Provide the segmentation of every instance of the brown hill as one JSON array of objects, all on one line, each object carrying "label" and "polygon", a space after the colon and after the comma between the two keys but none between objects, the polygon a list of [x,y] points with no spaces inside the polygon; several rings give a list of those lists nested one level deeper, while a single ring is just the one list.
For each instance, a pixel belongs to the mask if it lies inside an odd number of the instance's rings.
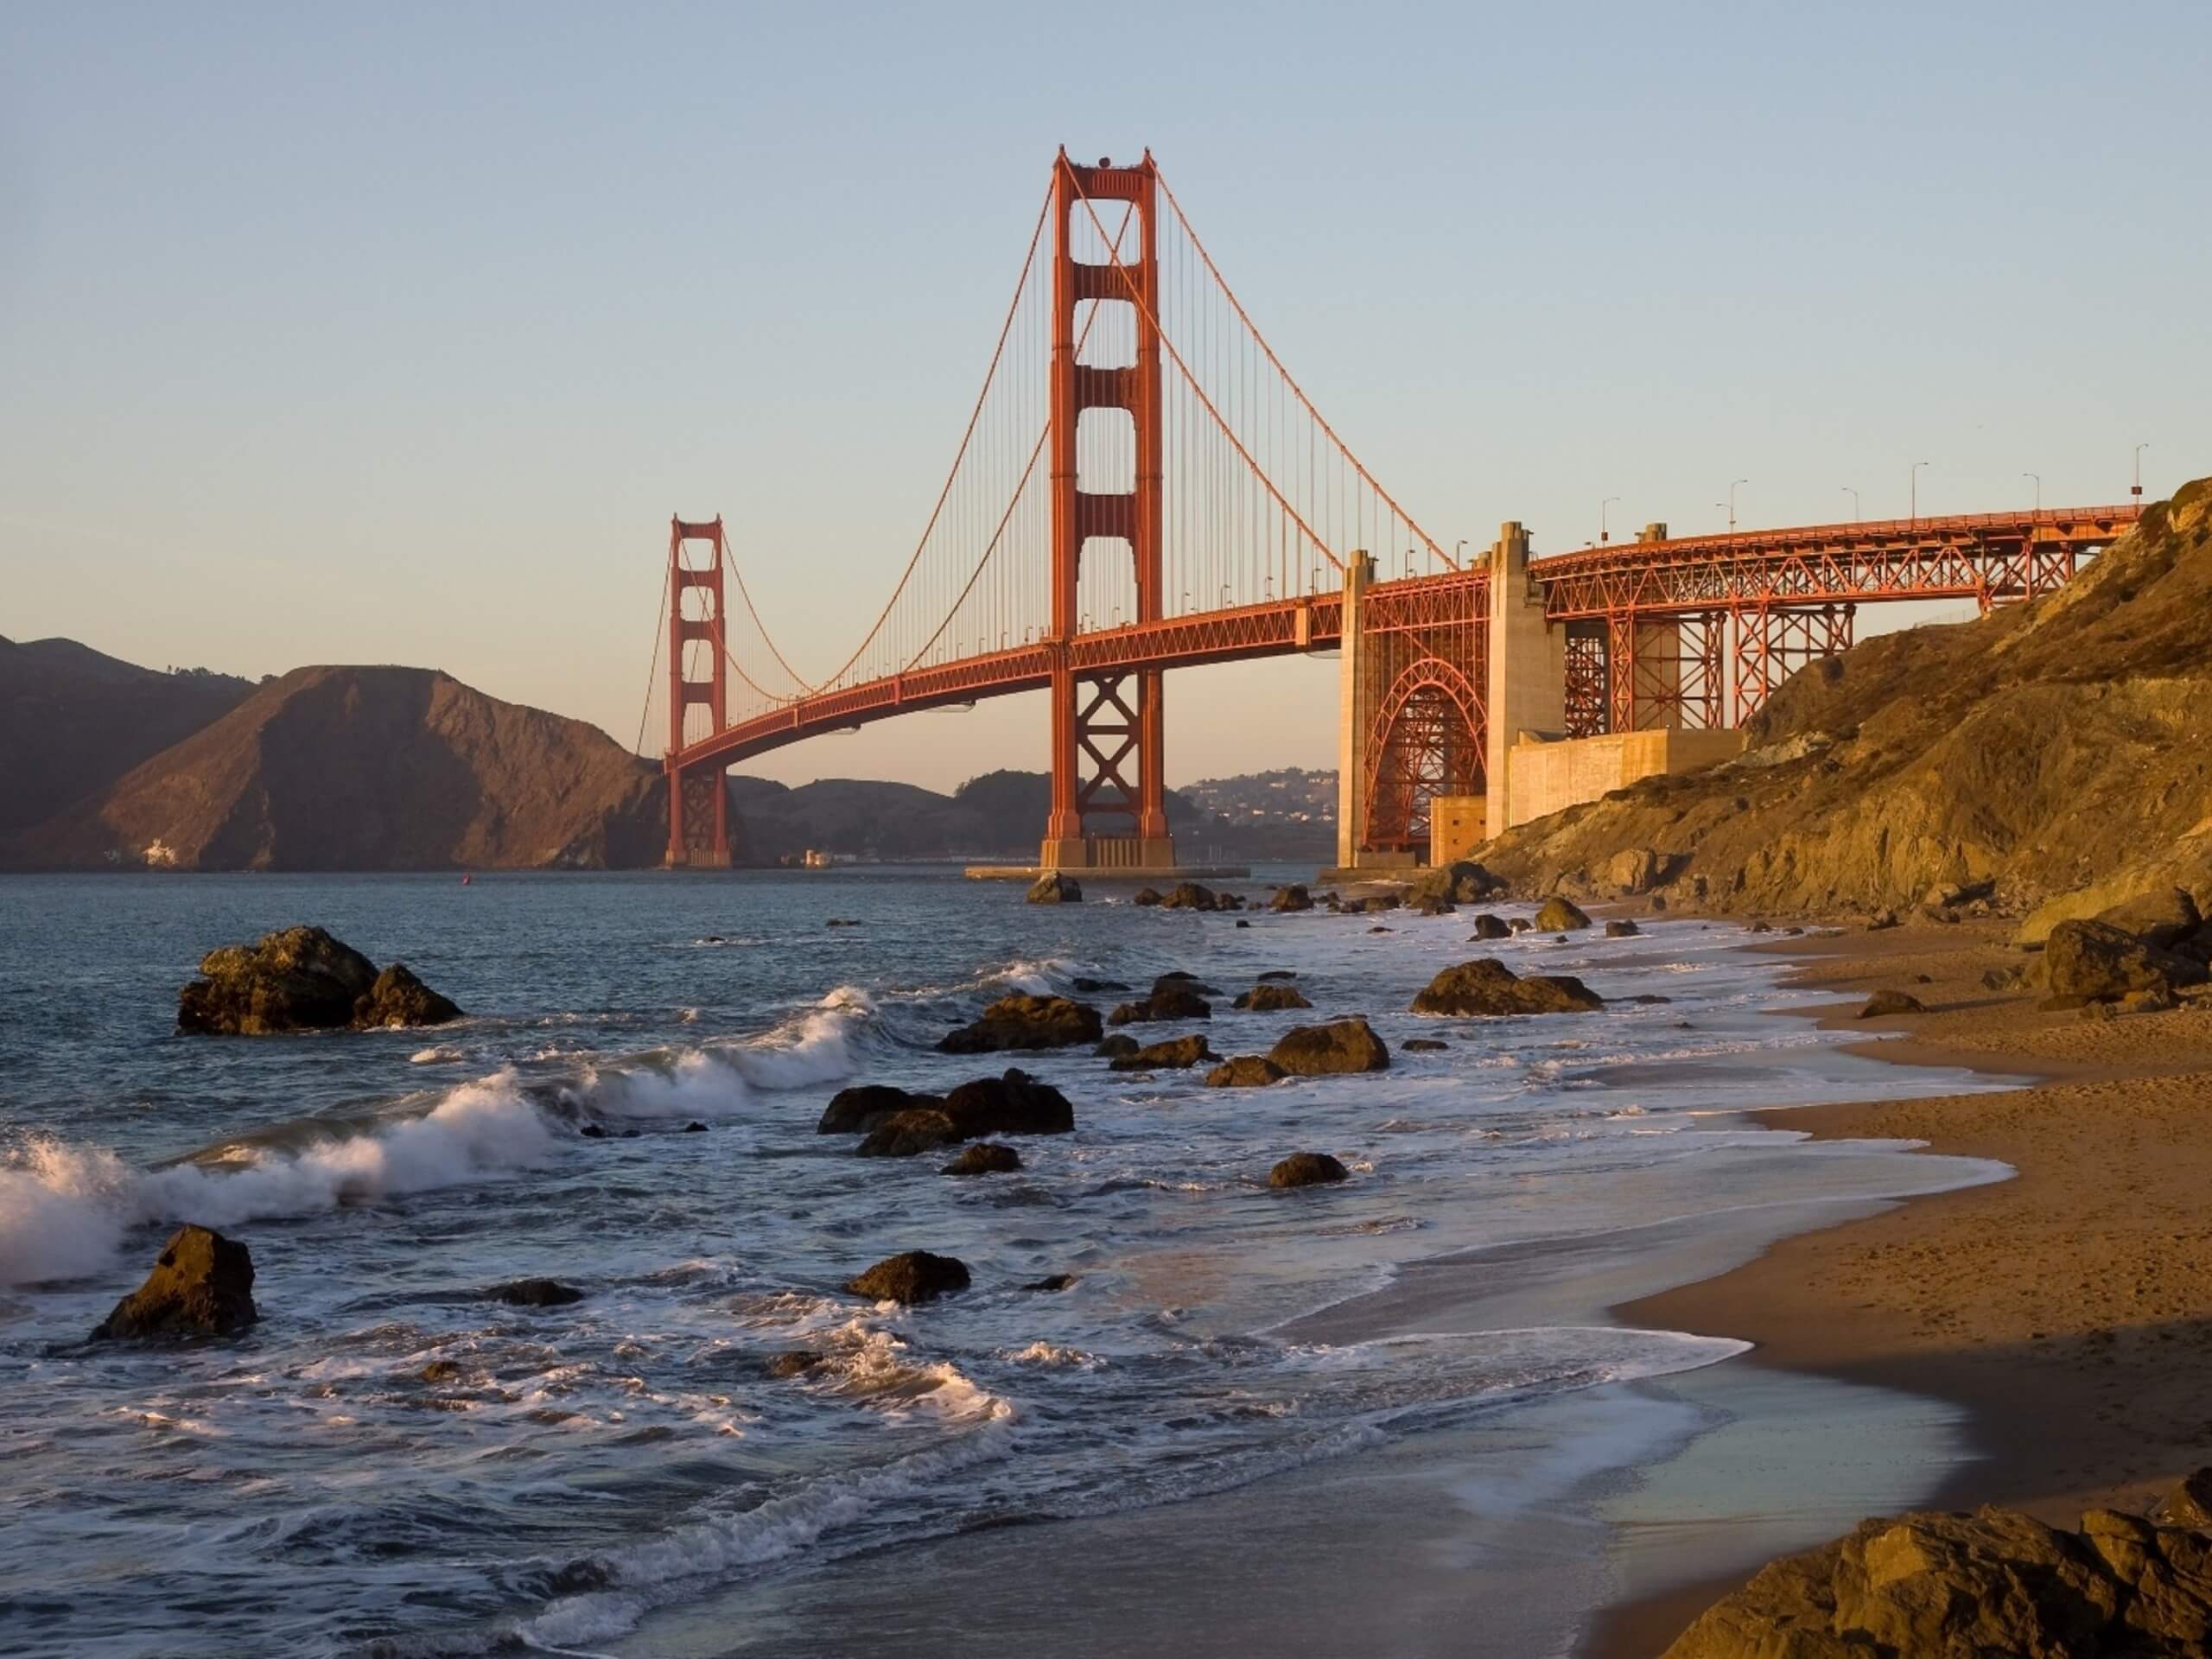
[{"label": "brown hill", "polygon": [[1749,753],[1701,772],[1652,779],[1505,833],[1477,855],[1523,890],[1605,893],[1621,885],[1612,865],[1624,851],[1657,854],[1662,884],[1710,909],[1816,912],[1915,905],[1936,887],[1987,885],[2001,908],[2039,911],[2036,929],[2065,913],[2087,913],[2147,887],[2179,885],[2212,900],[2212,479],[2185,486],[2060,592],[1958,626],[1919,628],[1875,638],[1794,677],[1752,725]]},{"label": "brown hill", "polygon": [[657,771],[589,724],[493,699],[437,671],[396,667],[311,667],[264,684],[225,716],[129,772],[107,789],[21,836],[13,862],[47,868],[136,866],[196,869],[348,870],[624,866],[657,861],[664,841],[665,810]]},{"label": "brown hill", "polygon": [[134,766],[225,715],[246,697],[253,687],[245,679],[195,670],[168,673],[145,669],[61,638],[18,643],[0,638],[0,839],[37,823],[111,783]]}]

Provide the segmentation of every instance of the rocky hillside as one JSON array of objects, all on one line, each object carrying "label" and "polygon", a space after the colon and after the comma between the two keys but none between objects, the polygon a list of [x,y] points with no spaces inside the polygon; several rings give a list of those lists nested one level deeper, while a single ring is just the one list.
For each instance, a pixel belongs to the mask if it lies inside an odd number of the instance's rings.
[{"label": "rocky hillside", "polygon": [[223,717],[125,773],[108,787],[19,836],[10,861],[44,868],[149,867],[199,869],[328,870],[625,866],[657,861],[666,837],[658,772],[590,724],[498,701],[433,671],[391,667],[302,668],[260,687]]},{"label": "rocky hillside", "polygon": [[1986,894],[1999,909],[2034,912],[2035,929],[2066,914],[2089,914],[2141,891],[2177,885],[2212,900],[2212,479],[2187,486],[2059,593],[1955,627],[1924,627],[1874,638],[1792,678],[1751,728],[1751,750],[1738,760],[1694,774],[1656,779],[1508,832],[1483,849],[1482,862],[1523,890],[1603,894],[1657,886],[1711,909],[1802,912],[1866,911],[1920,903],[1936,889]]},{"label": "rocky hillside", "polygon": [[198,670],[168,673],[145,669],[61,638],[18,643],[0,638],[0,841],[111,784],[130,769],[231,711],[252,691],[249,681]]}]

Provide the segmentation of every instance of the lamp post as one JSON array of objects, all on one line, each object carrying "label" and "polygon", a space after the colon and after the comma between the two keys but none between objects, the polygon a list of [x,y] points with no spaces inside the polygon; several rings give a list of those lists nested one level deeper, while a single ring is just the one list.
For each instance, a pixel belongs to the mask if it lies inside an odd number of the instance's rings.
[{"label": "lamp post", "polygon": [[1600,511],[1601,530],[1599,540],[1601,543],[1609,543],[1610,537],[1606,518],[1607,509],[1611,505],[1619,502],[1623,498],[1615,496],[1604,499],[1601,502]]},{"label": "lamp post", "polygon": [[2133,473],[2131,493],[2135,505],[2139,507],[2142,493],[2140,479],[2140,458],[2142,451],[2151,446],[2147,441],[2135,445],[2133,451]]},{"label": "lamp post", "polygon": [[1729,497],[1727,505],[1729,532],[1732,534],[1736,529],[1735,492],[1739,486],[1747,484],[1751,480],[1739,479],[1732,482],[1729,487]]},{"label": "lamp post", "polygon": [[1926,461],[1915,461],[1909,469],[1910,522],[1916,524],[1917,516],[1916,505],[1916,485],[1917,471],[1929,464]]},{"label": "lamp post", "polygon": [[1841,486],[1844,492],[1851,494],[1853,498],[1854,508],[1854,522],[1863,522],[1863,509],[1860,500],[1860,493],[1856,486]]},{"label": "lamp post", "polygon": [[2023,473],[2022,477],[2032,480],[2034,488],[2034,507],[2037,512],[2040,512],[2041,478],[2037,473]]}]

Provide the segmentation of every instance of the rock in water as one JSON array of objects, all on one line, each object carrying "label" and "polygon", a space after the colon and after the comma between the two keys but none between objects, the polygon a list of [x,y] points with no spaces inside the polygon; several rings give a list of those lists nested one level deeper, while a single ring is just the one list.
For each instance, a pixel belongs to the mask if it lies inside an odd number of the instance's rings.
[{"label": "rock in water", "polygon": [[763,1368],[766,1374],[772,1378],[786,1379],[800,1376],[815,1369],[823,1362],[823,1355],[817,1351],[801,1350],[782,1351],[768,1358]]},{"label": "rock in water", "polygon": [[1185,881],[1176,885],[1160,902],[1161,907],[1172,909],[1186,909],[1211,912],[1221,908],[1219,895],[1213,891],[1198,883]]},{"label": "rock in water", "polygon": [[1447,1051],[1449,1044],[1440,1039],[1414,1037],[1404,1039],[1400,1046],[1402,1051],[1411,1052],[1426,1052]]},{"label": "rock in water", "polygon": [[1555,895],[1545,902],[1533,920],[1536,931],[1547,932],[1560,932],[1587,928],[1592,925],[1591,918],[1575,905],[1563,897]]},{"label": "rock in water", "polygon": [[1023,1166],[1019,1154],[1014,1147],[994,1142],[982,1142],[966,1147],[951,1162],[944,1166],[940,1173],[948,1176],[963,1176],[1017,1172]]},{"label": "rock in water", "polygon": [[1327,1154],[1300,1151],[1277,1162],[1269,1172],[1268,1185],[1274,1188],[1293,1188],[1321,1184],[1342,1182],[1348,1178],[1348,1171],[1340,1161]]},{"label": "rock in water", "polygon": [[885,1259],[845,1283],[846,1291],[877,1301],[891,1300],[908,1306],[929,1302],[942,1295],[965,1290],[970,1286],[969,1270],[959,1259],[924,1251],[910,1251]]},{"label": "rock in water", "polygon": [[2190,958],[2158,948],[2108,922],[2063,921],[2053,927],[2047,939],[2044,959],[2049,988],[2055,997],[2076,996],[2090,1000],[2114,1000],[2132,991],[2171,991],[2175,987],[2203,982],[2206,968]]},{"label": "rock in water", "polygon": [[2152,1521],[2109,1510],[2088,1510],[2075,1533],[2052,1528],[2020,1512],[1987,1506],[1971,1515],[1923,1512],[1864,1522],[1850,1535],[1820,1548],[1777,1560],[1700,1617],[1665,1652],[1663,1659],[1990,1659],[1999,1656],[2040,1656],[2044,1659],[2183,1659],[2212,1648],[2212,1536],[2199,1522],[2200,1506],[2183,1499],[2171,1524],[2164,1508]]},{"label": "rock in water", "polygon": [[362,1029],[418,1027],[446,1023],[461,1017],[461,1010],[448,998],[427,987],[404,963],[396,963],[385,968],[353,1006],[351,1023]]},{"label": "rock in water", "polygon": [[1277,889],[1269,903],[1269,909],[1280,912],[1292,912],[1311,911],[1315,906],[1307,888],[1303,884],[1291,884]]},{"label": "rock in water", "polygon": [[1178,983],[1157,989],[1145,1000],[1118,1006],[1109,1018],[1109,1023],[1117,1027],[1133,1023],[1151,1023],[1182,1020],[1211,1020],[1211,1006],[1198,992]]},{"label": "rock in water", "polygon": [[1491,912],[1482,912],[1474,917],[1474,932],[1471,937],[1471,942],[1479,942],[1509,938],[1513,931],[1503,919]]},{"label": "rock in water", "polygon": [[1412,1001],[1412,1012],[1459,1016],[1483,1016],[1598,1011],[1605,1003],[1578,978],[1564,976],[1517,976],[1496,959],[1480,959],[1444,969]]},{"label": "rock in water", "polygon": [[1477,902],[1505,885],[1478,863],[1462,860],[1427,871],[1414,881],[1407,895],[1412,901],[1431,897],[1452,904]]},{"label": "rock in water", "polygon": [[942,1105],[941,1096],[915,1093],[887,1085],[861,1084],[841,1090],[831,1098],[817,1124],[817,1134],[868,1133],[893,1116],[909,1110],[933,1109]]},{"label": "rock in water", "polygon": [[1456,906],[1452,900],[1439,893],[1423,893],[1410,900],[1413,913],[1423,917],[1433,917],[1455,913]]},{"label": "rock in water", "polygon": [[1308,1009],[1313,1005],[1294,986],[1277,982],[1260,984],[1235,998],[1234,1007],[1239,1009],[1259,1012]]},{"label": "rock in water", "polygon": [[1115,1058],[1137,1052],[1141,1046],[1135,1038],[1125,1033],[1117,1032],[1108,1034],[1094,1047],[1093,1053],[1096,1057]]},{"label": "rock in water", "polygon": [[1139,1047],[1132,1052],[1117,1056],[1110,1062],[1112,1071],[1127,1071],[1156,1069],[1184,1069],[1204,1061],[1219,1060],[1220,1057],[1210,1049],[1204,1036],[1195,1034]]},{"label": "rock in water", "polygon": [[571,1305],[584,1299],[584,1291],[547,1278],[533,1278],[494,1287],[489,1294],[493,1299],[513,1306],[538,1307]]},{"label": "rock in water", "polygon": [[301,926],[267,934],[251,946],[226,946],[209,952],[200,963],[200,978],[187,985],[180,994],[178,1030],[220,1034],[251,1034],[343,1027],[352,1023],[356,1002],[370,992],[378,978],[374,963],[320,927]]},{"label": "rock in water", "polygon": [[1208,1088],[1237,1087],[1260,1087],[1273,1084],[1287,1075],[1284,1069],[1268,1058],[1257,1055],[1236,1057],[1214,1068],[1205,1079]]},{"label": "rock in water", "polygon": [[1039,877],[1026,895],[1027,902],[1033,904],[1080,903],[1084,895],[1077,881],[1055,872],[1048,872]]},{"label": "rock in water", "polygon": [[1143,907],[1160,906],[1163,902],[1162,895],[1156,890],[1149,887],[1141,887],[1133,896],[1131,901],[1134,906]]},{"label": "rock in water", "polygon": [[1277,1042],[1267,1058],[1287,1074],[1306,1076],[1381,1071],[1389,1068],[1389,1050],[1363,1017],[1354,1017],[1321,1025],[1294,1028]]},{"label": "rock in water", "polygon": [[1914,995],[1892,989],[1884,989],[1872,994],[1856,1017],[1862,1020],[1905,1014],[1925,1013],[1924,1006]]},{"label": "rock in water", "polygon": [[1016,1068],[1010,1068],[999,1077],[973,1080],[957,1086],[945,1096],[943,1110],[963,1140],[991,1135],[1048,1135],[1071,1133],[1076,1125],[1071,1104],[1061,1091]]},{"label": "rock in water", "polygon": [[247,1248],[208,1229],[188,1224],[173,1233],[142,1287],[121,1300],[91,1335],[95,1339],[234,1334],[257,1321],[257,1312],[251,1294],[254,1272]]},{"label": "rock in water", "polygon": [[978,1020],[944,1036],[936,1046],[940,1052],[971,1053],[1011,1050],[1036,1050],[1099,1041],[1103,1027],[1096,1009],[1066,998],[1014,993],[991,1003]]},{"label": "rock in water", "polygon": [[1607,921],[1605,926],[1605,938],[1614,938],[1637,937],[1642,931],[1633,920],[1622,918]]},{"label": "rock in water", "polygon": [[957,1142],[963,1138],[950,1118],[942,1109],[915,1109],[894,1113],[879,1121],[856,1148],[856,1155],[863,1157],[908,1157]]}]

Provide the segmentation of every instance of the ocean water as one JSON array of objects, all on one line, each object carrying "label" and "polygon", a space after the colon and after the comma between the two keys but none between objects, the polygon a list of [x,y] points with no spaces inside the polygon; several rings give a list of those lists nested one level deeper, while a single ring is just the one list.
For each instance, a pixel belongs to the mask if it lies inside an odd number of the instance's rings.
[{"label": "ocean water", "polygon": [[[1751,1107],[1961,1087],[1961,1079],[1840,1055],[1835,1039],[1773,1013],[1801,1000],[1732,926],[1659,918],[1639,938],[1468,943],[1468,918],[1160,912],[1113,899],[1054,909],[939,870],[683,876],[18,878],[0,883],[0,1649],[51,1655],[424,1654],[606,1650],[864,1556],[877,1583],[945,1539],[1159,1511],[1272,1481],[1310,1496],[1336,1464],[1516,1421],[1538,1468],[1547,1416],[1568,1395],[1713,1364],[1742,1344],[1612,1325],[1571,1267],[1523,1286],[1505,1319],[1478,1329],[1362,1328],[1414,1263],[1614,1240],[1648,1229],[1989,1178],[1987,1168],[1752,1128],[1732,1114]],[[1086,1052],[953,1058],[931,1045],[1006,990],[1064,990],[1081,974],[1142,984],[1178,968],[1232,995],[1269,969],[1295,972],[1312,1014],[1217,1013],[1203,1028],[1222,1054],[1262,1052],[1294,1023],[1365,1013],[1395,1050],[1388,1073],[1213,1092],[1194,1073],[1115,1074]],[[321,922],[380,963],[403,958],[469,1014],[437,1030],[219,1040],[174,1034],[175,994],[206,949],[299,921]],[[863,1080],[938,1090],[1014,1062],[1075,1102],[1075,1135],[1020,1141],[1020,1173],[955,1181],[931,1158],[862,1160],[814,1122],[836,1088]],[[217,1226],[251,1248],[262,1323],[236,1342],[145,1349],[82,1340],[182,1220]],[[1585,978],[1616,1005],[1600,1014],[1460,1022],[1402,1012],[1439,967],[1480,955]],[[839,1286],[875,1259],[918,1247],[966,1261],[971,1291],[916,1310],[866,1304]],[[1353,1171],[1341,1188],[1272,1192],[1268,1167],[1296,1149],[1332,1152]],[[533,1311],[486,1300],[488,1286],[541,1274],[586,1290],[575,1306]],[[958,1651],[960,1611],[919,1597],[900,1613],[921,1651]],[[836,1602],[809,1613],[803,1651],[845,1651]],[[803,1376],[771,1378],[764,1362],[794,1347],[827,1356]],[[1399,1051],[1410,1035],[1445,1037],[1442,1053]]]}]

